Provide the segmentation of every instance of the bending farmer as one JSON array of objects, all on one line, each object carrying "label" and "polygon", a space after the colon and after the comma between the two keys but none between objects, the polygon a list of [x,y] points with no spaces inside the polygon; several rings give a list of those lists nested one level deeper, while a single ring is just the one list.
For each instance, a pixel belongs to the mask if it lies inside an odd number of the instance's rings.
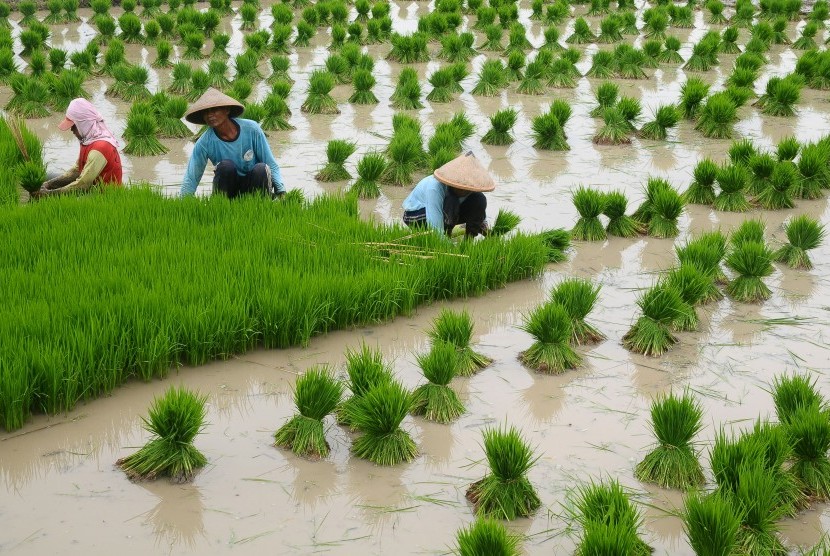
[{"label": "bending farmer", "polygon": [[35,196],[73,192],[86,192],[95,185],[104,184],[122,184],[122,169],[117,140],[106,125],[102,116],[88,100],[78,97],[70,102],[64,119],[57,127],[63,131],[71,130],[80,143],[80,152],[75,166],[62,175],[45,182]]},{"label": "bending farmer", "polygon": [[486,214],[487,201],[484,192],[492,191],[495,187],[494,181],[486,170],[470,151],[456,158],[435,170],[433,174],[422,179],[403,202],[403,222],[411,227],[427,225],[450,235],[456,224],[466,224],[466,237],[474,237],[479,234],[486,235],[487,231]]},{"label": "bending farmer", "polygon": [[203,175],[208,160],[214,165],[213,192],[224,194],[230,198],[246,193],[259,192],[272,196],[282,196],[285,192],[280,170],[263,131],[255,121],[239,118],[245,109],[242,104],[215,89],[209,88],[188,110],[184,118],[191,123],[210,126],[198,140],[188,164],[181,189],[182,196],[194,194]]}]

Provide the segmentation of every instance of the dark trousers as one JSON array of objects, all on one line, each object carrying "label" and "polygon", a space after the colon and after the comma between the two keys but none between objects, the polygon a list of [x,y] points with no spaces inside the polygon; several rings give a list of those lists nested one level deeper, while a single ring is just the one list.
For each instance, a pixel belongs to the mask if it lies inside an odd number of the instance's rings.
[{"label": "dark trousers", "polygon": [[243,176],[238,175],[234,162],[230,160],[224,160],[216,165],[213,182],[213,193],[221,193],[232,199],[242,194],[258,192],[270,196],[271,192],[271,183],[270,168],[264,163],[257,163],[250,172]]},{"label": "dark trousers", "polygon": [[[445,225],[445,232],[450,235],[455,225],[460,224],[465,224],[467,237],[473,237],[484,233],[486,217],[487,198],[482,192],[472,192],[467,195],[463,203],[460,202],[458,220],[451,225]],[[422,227],[427,225],[426,216],[426,208],[412,211],[404,211],[403,220],[406,225],[410,227]],[[445,224],[447,219],[445,214]]]}]

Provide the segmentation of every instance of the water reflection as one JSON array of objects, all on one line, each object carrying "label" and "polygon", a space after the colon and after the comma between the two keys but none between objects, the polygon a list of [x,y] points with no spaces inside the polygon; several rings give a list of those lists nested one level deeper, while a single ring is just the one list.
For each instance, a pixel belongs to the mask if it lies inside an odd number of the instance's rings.
[{"label": "water reflection", "polygon": [[174,486],[162,481],[151,481],[138,484],[143,488],[155,496],[158,500],[155,506],[144,515],[143,524],[152,528],[158,544],[162,546],[195,548],[198,538],[206,538],[206,534],[203,521],[203,513],[205,508],[200,491],[195,485],[186,485]]}]

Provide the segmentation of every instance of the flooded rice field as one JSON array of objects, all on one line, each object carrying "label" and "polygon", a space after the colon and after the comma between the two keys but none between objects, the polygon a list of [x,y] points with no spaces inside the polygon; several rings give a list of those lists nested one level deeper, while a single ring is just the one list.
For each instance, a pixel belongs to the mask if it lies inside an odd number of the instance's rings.
[{"label": "flooded rice field", "polygon": [[[697,440],[708,482],[712,484],[707,451],[720,428],[739,430],[751,427],[757,418],[775,418],[768,384],[781,373],[810,370],[824,393],[830,395],[830,282],[830,245],[811,252],[814,268],[806,272],[779,265],[768,281],[774,296],[763,304],[745,305],[726,299],[703,307],[700,332],[679,334],[680,344],[661,358],[649,358],[625,351],[620,340],[638,316],[637,295],[656,281],[658,273],[675,265],[674,246],[697,232],[733,229],[746,218],[760,216],[766,223],[769,243],[784,242],[783,222],[802,213],[830,223],[826,200],[798,201],[796,209],[733,214],[698,205],[686,206],[678,239],[637,238],[575,243],[567,262],[549,266],[540,279],[513,284],[483,297],[422,308],[413,316],[382,325],[316,337],[307,349],[260,350],[196,368],[181,368],[163,382],[127,384],[108,398],[88,403],[65,415],[33,418],[21,431],[0,434],[0,552],[12,554],[166,553],[179,554],[444,554],[454,546],[456,531],[475,517],[464,492],[487,472],[480,436],[484,427],[508,423],[518,427],[540,458],[528,474],[543,503],[534,516],[508,524],[522,536],[526,554],[570,554],[580,534],[570,515],[572,491],[580,484],[613,476],[629,489],[645,516],[640,532],[657,554],[693,555],[677,515],[683,495],[640,483],[632,472],[653,444],[648,408],[656,395],[689,388],[703,405],[705,425]],[[600,121],[589,116],[599,79],[580,78],[575,89],[554,89],[542,97],[519,95],[512,89],[490,99],[462,93],[454,103],[427,106],[417,113],[426,135],[457,111],[464,111],[479,130],[467,144],[497,178],[497,188],[488,198],[491,218],[502,207],[521,215],[520,230],[571,228],[577,217],[569,193],[579,184],[624,191],[636,207],[648,176],[663,176],[682,192],[690,182],[693,166],[705,156],[721,163],[732,140],[708,140],[683,120],[664,143],[635,139],[629,146],[596,146],[590,141]],[[325,433],[333,451],[328,458],[313,463],[273,446],[273,432],[293,414],[292,387],[297,376],[316,363],[343,367],[345,351],[363,343],[380,348],[406,386],[413,388],[424,381],[414,356],[428,350],[427,328],[443,306],[467,309],[475,319],[474,347],[495,362],[480,374],[452,382],[468,411],[450,426],[410,417],[404,423],[421,452],[414,462],[386,468],[350,456],[351,435],[327,417]],[[330,138],[355,138],[359,149],[346,166],[351,170],[363,153],[386,146],[391,133],[390,97],[402,66],[384,60],[389,44],[365,47],[376,60],[376,106],[355,106],[346,102],[352,86],[340,85],[333,92],[342,113],[332,116],[301,113],[309,73],[327,58],[328,34],[320,31],[309,48],[293,48],[291,73],[295,85],[288,100],[294,131],[268,132],[288,189],[300,189],[310,197],[346,186],[314,182]],[[141,420],[153,398],[173,383],[185,385],[209,396],[208,426],[195,443],[210,461],[191,484],[131,483],[113,463],[147,441]],[[590,320],[608,339],[582,351],[585,367],[556,376],[539,375],[523,367],[517,356],[533,342],[521,328],[524,315],[546,299],[551,287],[569,275],[589,279],[603,288]],[[767,117],[748,105],[740,109],[735,138],[749,137],[759,148],[772,150],[786,136],[812,142],[830,133],[828,93],[804,88],[795,118]],[[164,139],[171,152],[161,157],[124,158],[127,179],[160,184],[176,195],[193,142]],[[622,93],[642,99],[644,123],[659,105],[676,101],[687,74],[676,67],[662,66],[646,80],[618,81]],[[573,115],[566,127],[570,152],[534,150],[530,119],[548,108],[553,97],[572,104]],[[820,503],[782,523],[782,538],[793,551],[816,544],[830,528],[828,507]],[[78,150],[74,139],[55,128],[62,115],[27,122],[44,140],[50,170],[71,166]],[[479,144],[492,113],[509,105],[519,110],[513,146],[492,147]],[[361,201],[364,216],[382,222],[398,222],[407,188],[385,186],[379,200]],[[94,78],[86,86],[117,136],[123,131],[127,106],[103,96],[109,79]],[[53,28],[52,47],[80,49],[96,34],[82,8],[83,24]],[[769,77],[792,72],[798,55],[788,48],[774,45],[754,91],[761,94]],[[411,31],[433,3],[391,3],[395,31]],[[683,42],[682,57],[709,28],[698,10],[695,30],[671,29]],[[734,56],[721,55],[721,66],[699,75],[716,89],[722,87]],[[529,20],[529,6],[522,5],[521,19],[534,46],[543,43],[541,24]],[[232,35],[231,52],[243,45],[237,16],[222,23]],[[129,46],[129,60],[150,62],[155,49]],[[151,92],[169,83],[169,72],[152,70]],[[476,57],[463,89],[470,92],[485,56]],[[441,64],[414,64],[422,80]],[[590,55],[577,64],[583,74],[590,66]],[[790,36],[797,37],[802,21],[787,28]],[[573,18],[561,28],[563,38],[571,33]],[[267,8],[260,24],[271,25]],[[210,190],[207,174],[199,191]],[[595,29],[601,18],[587,18]]]}]

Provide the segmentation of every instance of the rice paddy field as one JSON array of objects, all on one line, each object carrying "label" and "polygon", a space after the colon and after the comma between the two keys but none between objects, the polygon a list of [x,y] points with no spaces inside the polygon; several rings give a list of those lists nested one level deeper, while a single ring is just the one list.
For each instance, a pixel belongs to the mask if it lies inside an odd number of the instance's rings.
[{"label": "rice paddy field", "polygon": [[[24,85],[17,73],[46,75],[75,67],[87,93],[131,153],[122,156],[127,180],[158,186],[31,203],[6,174],[0,176],[3,280],[0,358],[0,553],[257,554],[648,554],[817,554],[829,554],[830,426],[825,400],[787,410],[785,392],[791,377],[803,377],[815,395],[830,397],[829,248],[818,229],[830,221],[826,200],[830,171],[826,3],[708,4],[533,2],[247,3],[101,2],[82,8],[71,1],[14,5],[0,34],[0,103],[42,141],[42,160],[51,173],[72,166],[78,150],[73,136],[59,132],[61,94],[80,91],[70,75],[62,85]],[[288,190],[301,193],[310,203],[176,199],[197,128],[178,126],[176,102],[151,125],[135,117],[156,92],[186,98],[209,81],[245,101],[267,130]],[[463,150],[472,150],[498,180],[487,213],[519,216],[517,231],[456,248],[429,236],[401,241],[401,202],[418,178]],[[171,474],[185,483],[151,478],[143,460],[174,421],[161,397],[178,401],[188,459]],[[435,324],[448,310],[472,317],[468,372],[447,373],[441,358],[453,359]],[[337,402],[363,390],[349,366],[362,349],[381,357],[393,375],[345,405]],[[475,546],[476,511],[500,518],[508,533],[500,551]],[[548,264],[539,231],[569,229],[575,236],[562,261]],[[597,499],[601,494],[626,505],[617,523]],[[589,313],[578,316],[571,287],[581,291]],[[435,408],[449,386],[461,403]],[[330,290],[318,274],[328,267],[339,288]],[[173,257],[172,239],[189,246],[186,255]],[[355,183],[361,199],[339,197]],[[273,270],[266,261],[278,258],[293,263]],[[160,308],[174,296],[182,303],[167,312]],[[13,383],[11,368],[33,379]],[[274,284],[265,291],[257,281],[260,273]],[[209,171],[197,193],[210,193]],[[372,440],[389,432],[397,445]],[[513,504],[497,497],[512,488]],[[80,297],[72,285],[93,286]],[[146,302],[126,304],[132,292]]]}]

